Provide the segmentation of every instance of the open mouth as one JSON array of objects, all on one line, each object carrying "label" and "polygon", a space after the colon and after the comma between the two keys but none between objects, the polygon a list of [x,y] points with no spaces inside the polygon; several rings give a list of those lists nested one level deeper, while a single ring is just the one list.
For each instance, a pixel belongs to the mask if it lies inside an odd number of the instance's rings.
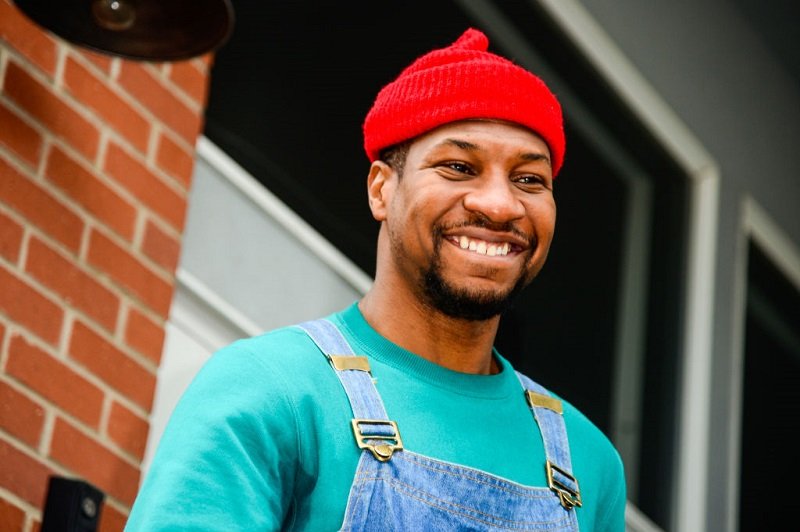
[{"label": "open mouth", "polygon": [[505,256],[512,254],[518,253],[523,249],[519,245],[508,242],[494,242],[470,237],[463,235],[453,235],[448,237],[448,240],[459,247],[463,250],[473,252],[481,255],[494,257],[495,256]]}]

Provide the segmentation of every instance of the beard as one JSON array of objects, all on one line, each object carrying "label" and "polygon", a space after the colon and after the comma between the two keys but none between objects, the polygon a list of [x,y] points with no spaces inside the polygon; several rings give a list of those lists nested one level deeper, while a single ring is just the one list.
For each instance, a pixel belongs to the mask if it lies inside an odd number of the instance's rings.
[{"label": "beard", "polygon": [[522,271],[513,286],[505,292],[480,291],[454,286],[446,281],[443,276],[438,251],[435,259],[428,268],[421,271],[423,282],[423,293],[428,304],[433,308],[450,317],[471,321],[484,321],[500,315],[511,307],[520,293],[529,284],[530,280]]},{"label": "beard", "polygon": [[[435,248],[431,261],[427,267],[420,268],[419,274],[421,293],[425,304],[449,317],[471,321],[484,321],[500,315],[511,307],[518,296],[536,275],[537,271],[529,271],[523,268],[513,285],[506,291],[477,290],[453,285],[445,279],[441,256],[441,249],[445,244],[443,235],[445,231],[445,227],[437,227],[434,231]],[[536,239],[522,233],[509,224],[505,224],[497,228],[514,232],[529,241],[526,264],[533,254],[536,244]],[[496,226],[481,216],[476,216],[471,220],[448,228],[472,226],[485,227]],[[404,257],[399,248],[399,241],[392,241],[396,251],[395,257]]]}]

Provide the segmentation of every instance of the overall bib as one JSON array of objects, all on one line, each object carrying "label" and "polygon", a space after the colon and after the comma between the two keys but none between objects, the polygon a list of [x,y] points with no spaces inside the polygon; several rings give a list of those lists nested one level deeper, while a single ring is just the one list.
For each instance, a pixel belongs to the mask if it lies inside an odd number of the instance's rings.
[{"label": "overall bib", "polygon": [[300,324],[330,361],[348,396],[355,417],[351,423],[358,447],[363,449],[351,489],[341,530],[348,531],[485,531],[492,530],[579,531],[574,507],[581,504],[578,483],[571,473],[571,463],[565,425],[561,413],[561,403],[542,387],[518,372],[522,388],[520,400],[525,396],[542,435],[546,457],[545,464],[549,487],[528,487],[476,469],[438,460],[405,450],[396,423],[390,420],[372,379],[367,358],[355,355],[335,324],[323,319]]}]

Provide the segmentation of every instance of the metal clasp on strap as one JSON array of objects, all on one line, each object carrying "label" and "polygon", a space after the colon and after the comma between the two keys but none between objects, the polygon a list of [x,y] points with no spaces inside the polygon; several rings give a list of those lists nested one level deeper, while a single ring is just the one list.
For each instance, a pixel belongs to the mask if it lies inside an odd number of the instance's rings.
[{"label": "metal clasp on strap", "polygon": [[351,370],[355,370],[367,372],[371,371],[367,357],[363,356],[339,355],[326,355],[333,367],[338,371]]},{"label": "metal clasp on strap", "polygon": [[[395,451],[403,450],[403,445],[397,425],[394,421],[365,419],[353,419],[351,423],[357,444],[360,449],[368,449],[378,461],[384,462],[389,461]],[[394,434],[383,434],[377,433],[365,434],[362,430],[361,425],[375,425],[388,426],[393,429]],[[370,443],[377,440],[382,443]]]},{"label": "metal clasp on strap", "polygon": [[558,414],[563,414],[563,408],[560,400],[556,398],[538,393],[526,389],[525,395],[530,407],[541,407],[546,408]]},{"label": "metal clasp on strap", "polygon": [[[554,465],[548,459],[546,466],[547,479],[549,487],[557,493],[564,508],[568,510],[573,508],[582,506],[582,503],[577,479],[562,469]],[[574,489],[557,478],[557,476],[562,477],[574,485]]]}]

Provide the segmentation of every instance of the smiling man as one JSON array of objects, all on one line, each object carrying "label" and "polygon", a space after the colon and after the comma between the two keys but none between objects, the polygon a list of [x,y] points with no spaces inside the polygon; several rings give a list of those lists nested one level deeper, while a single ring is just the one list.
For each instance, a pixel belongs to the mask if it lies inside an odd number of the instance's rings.
[{"label": "smiling man", "polygon": [[[511,123],[485,120],[462,120],[443,125],[416,138],[405,151],[402,172],[380,159],[373,162],[368,180],[368,194],[373,215],[382,225],[379,233],[376,283],[359,305],[362,314],[384,337],[402,339],[400,344],[414,353],[447,368],[468,373],[490,373],[489,368],[498,369],[491,351],[501,312],[541,269],[547,254],[555,224],[552,170],[548,145],[530,130]],[[425,328],[412,336],[404,333],[411,324]]]},{"label": "smiling man", "polygon": [[488,39],[479,31],[470,28],[452,45],[423,55],[380,91],[364,123],[364,146],[371,163],[367,184],[370,210],[379,225],[375,284],[359,302],[332,316],[240,341],[216,353],[193,381],[171,418],[128,523],[127,530],[546,530],[623,531],[626,496],[622,465],[615,449],[599,429],[568,403],[519,373],[492,347],[503,311],[544,266],[557,219],[552,186],[564,160],[565,143],[560,104],[540,79],[510,61],[488,51]]}]

